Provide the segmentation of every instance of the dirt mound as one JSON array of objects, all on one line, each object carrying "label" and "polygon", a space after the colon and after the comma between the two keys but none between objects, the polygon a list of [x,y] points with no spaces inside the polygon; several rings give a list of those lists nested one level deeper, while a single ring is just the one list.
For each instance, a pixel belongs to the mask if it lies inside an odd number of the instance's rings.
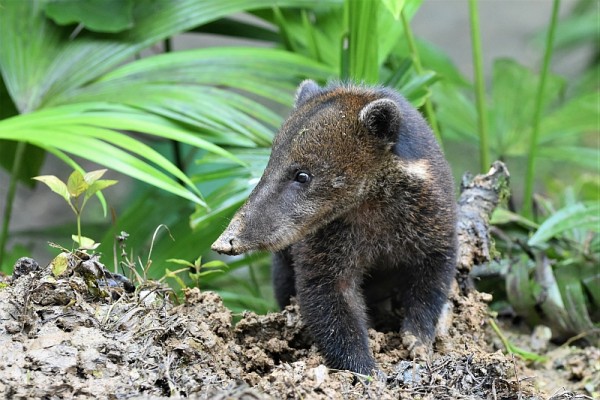
[{"label": "dirt mound", "polygon": [[16,269],[20,271],[0,291],[0,349],[0,391],[5,397],[18,399],[71,397],[104,399],[186,396],[225,398],[412,398],[418,394],[423,398],[487,398],[494,392],[500,399],[520,394],[533,395],[532,389],[514,380],[512,362],[500,353],[486,353],[482,324],[486,317],[485,296],[474,292],[465,298],[456,290],[436,344],[436,353],[430,363],[406,361],[408,353],[397,333],[370,332],[370,341],[376,358],[387,378],[371,380],[347,372],[327,370],[303,325],[297,307],[292,305],[282,312],[261,316],[247,312],[236,326],[232,326],[230,314],[217,294],[193,289],[186,291],[186,303],[175,306],[158,286],[129,293],[105,275],[90,277],[90,270],[104,271],[98,259],[84,260],[81,255],[64,253],[58,258],[67,260],[67,269],[56,276],[56,261],[38,270],[30,260]]}]

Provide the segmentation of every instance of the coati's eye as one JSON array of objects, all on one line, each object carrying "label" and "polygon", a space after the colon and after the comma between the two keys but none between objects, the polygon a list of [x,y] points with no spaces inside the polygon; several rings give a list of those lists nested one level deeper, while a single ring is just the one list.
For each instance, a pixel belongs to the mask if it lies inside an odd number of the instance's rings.
[{"label": "coati's eye", "polygon": [[297,171],[294,177],[294,181],[295,181],[302,184],[310,182],[311,178],[311,177],[307,172],[303,171]]}]

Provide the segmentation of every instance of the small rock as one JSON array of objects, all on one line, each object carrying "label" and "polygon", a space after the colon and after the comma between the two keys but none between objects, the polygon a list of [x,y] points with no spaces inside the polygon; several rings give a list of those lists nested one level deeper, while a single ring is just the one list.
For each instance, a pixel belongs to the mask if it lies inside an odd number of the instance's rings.
[{"label": "small rock", "polygon": [[40,268],[38,263],[34,259],[27,257],[20,257],[15,263],[13,269],[13,279],[17,279],[20,277],[36,271]]},{"label": "small rock", "polygon": [[328,368],[324,365],[322,364],[312,369],[312,371],[315,377],[315,380],[316,386],[320,386],[328,377]]},{"label": "small rock", "polygon": [[395,380],[396,380],[406,385],[415,385],[420,383],[422,378],[421,375],[421,368],[420,364],[408,361],[401,361],[397,366],[395,372]]},{"label": "small rock", "polygon": [[552,332],[550,328],[543,325],[539,325],[534,328],[530,340],[531,349],[536,352],[543,352],[548,349],[549,343],[552,337]]}]

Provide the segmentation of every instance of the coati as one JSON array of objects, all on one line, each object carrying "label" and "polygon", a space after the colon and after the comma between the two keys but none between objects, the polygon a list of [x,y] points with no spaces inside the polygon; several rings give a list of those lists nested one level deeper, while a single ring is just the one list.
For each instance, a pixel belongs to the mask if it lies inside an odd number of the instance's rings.
[{"label": "coati", "polygon": [[314,81],[306,80],[297,89],[295,107],[274,138],[271,156],[262,177],[246,202],[235,215],[227,228],[211,247],[214,251],[227,254],[238,254],[257,249],[273,251],[273,277],[276,299],[281,307],[287,306],[292,296],[296,296],[303,319],[329,367],[370,375],[377,367],[368,345],[368,324],[381,309],[392,308],[402,310],[403,320],[397,327],[403,331],[414,357],[429,348],[454,275],[456,250],[454,185],[449,167],[426,121],[403,97],[391,89],[335,83],[321,89]]}]

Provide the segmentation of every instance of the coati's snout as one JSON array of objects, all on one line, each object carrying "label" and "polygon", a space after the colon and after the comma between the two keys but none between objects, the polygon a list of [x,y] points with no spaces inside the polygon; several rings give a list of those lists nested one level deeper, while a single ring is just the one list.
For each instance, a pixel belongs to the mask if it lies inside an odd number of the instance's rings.
[{"label": "coati's snout", "polygon": [[306,197],[311,176],[304,172],[297,173],[292,177],[280,173],[280,169],[269,165],[262,178],[245,203],[233,217],[228,227],[212,245],[212,250],[229,255],[236,255],[246,252],[256,250],[278,251],[297,241],[310,222],[306,215],[308,201]]},{"label": "coati's snout", "polygon": [[240,239],[241,228],[240,219],[238,218],[232,220],[228,227],[211,246],[211,249],[219,253],[230,255],[236,255],[240,254],[244,251],[242,245],[241,247],[242,242]]}]

